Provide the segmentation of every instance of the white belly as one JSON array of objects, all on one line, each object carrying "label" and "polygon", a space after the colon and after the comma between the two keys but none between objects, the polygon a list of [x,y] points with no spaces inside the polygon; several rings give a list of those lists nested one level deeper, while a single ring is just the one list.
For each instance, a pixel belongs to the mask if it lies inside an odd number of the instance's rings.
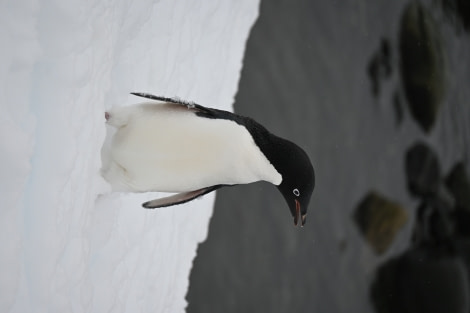
[{"label": "white belly", "polygon": [[105,177],[113,186],[113,190],[142,192],[146,191],[183,192],[220,184],[236,184],[249,183],[260,180],[266,180],[276,184],[280,183],[281,177],[255,144],[249,132],[243,127],[232,121],[197,117],[193,112],[182,106],[172,104],[152,103],[122,108],[110,112],[112,119],[115,115],[124,121],[125,126],[118,128],[111,145],[110,154],[111,163]]}]

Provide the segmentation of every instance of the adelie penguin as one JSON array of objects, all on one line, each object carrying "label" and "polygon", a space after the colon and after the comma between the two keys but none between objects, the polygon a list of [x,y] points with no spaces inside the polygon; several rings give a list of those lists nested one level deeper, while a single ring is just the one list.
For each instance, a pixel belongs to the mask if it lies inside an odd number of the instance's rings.
[{"label": "adelie penguin", "polygon": [[111,185],[114,191],[141,192],[155,191],[176,193],[175,195],[150,201],[143,204],[144,208],[156,208],[170,206],[187,202],[222,187],[250,183],[262,180],[275,184],[285,199],[294,218],[294,224],[305,224],[308,205],[315,185],[314,169],[305,151],[292,142],[274,135],[253,119],[225,111],[206,107],[190,102],[143,93],[131,93],[137,96],[146,98],[152,101],[130,106],[115,108],[105,114],[107,123],[116,128],[108,153],[107,162],[102,171],[103,176]]}]

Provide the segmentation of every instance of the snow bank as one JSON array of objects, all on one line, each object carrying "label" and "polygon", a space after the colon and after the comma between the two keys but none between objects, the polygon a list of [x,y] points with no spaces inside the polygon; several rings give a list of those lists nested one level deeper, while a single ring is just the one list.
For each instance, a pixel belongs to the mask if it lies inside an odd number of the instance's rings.
[{"label": "snow bank", "polygon": [[168,96],[177,96],[206,105],[230,110],[237,88],[246,38],[258,12],[258,2],[249,0],[217,1],[164,0],[112,1],[6,0],[0,4],[0,39],[2,43],[0,70],[0,185],[0,312],[183,312],[186,305],[185,297],[191,265],[199,242],[205,239],[215,194],[179,207],[156,210],[143,210],[140,203],[157,195],[130,195],[108,194],[109,187],[98,174],[101,166],[100,150],[106,135],[104,111],[113,106],[135,103],[142,101],[128,94],[132,91],[145,91]]}]

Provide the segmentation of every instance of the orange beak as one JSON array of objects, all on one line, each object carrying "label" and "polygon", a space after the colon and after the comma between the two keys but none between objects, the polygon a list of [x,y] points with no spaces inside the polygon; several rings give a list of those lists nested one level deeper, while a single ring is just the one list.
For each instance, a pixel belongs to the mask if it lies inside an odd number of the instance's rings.
[{"label": "orange beak", "polygon": [[296,198],[295,200],[296,208],[296,212],[294,218],[294,225],[297,226],[298,224],[299,218],[300,220],[301,212],[300,203]]},{"label": "orange beak", "polygon": [[301,227],[303,227],[306,221],[306,213],[305,215],[301,215],[301,209],[300,202],[296,199],[295,198],[296,210],[294,218],[294,225],[297,226],[300,219],[301,219]]}]

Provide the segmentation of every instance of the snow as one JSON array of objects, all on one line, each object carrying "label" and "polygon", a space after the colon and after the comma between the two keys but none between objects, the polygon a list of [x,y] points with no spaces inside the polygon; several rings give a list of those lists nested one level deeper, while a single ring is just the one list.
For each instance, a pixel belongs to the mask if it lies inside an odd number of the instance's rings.
[{"label": "snow", "polygon": [[128,92],[148,92],[166,96],[176,96],[212,107],[231,110],[239,79],[246,39],[258,13],[258,1],[173,1],[169,0],[113,1],[6,0],[0,3],[0,39],[2,43],[0,70],[0,197],[0,312],[181,312],[185,310],[189,275],[198,244],[206,238],[215,195],[210,194],[201,199],[177,207],[152,210],[142,209],[141,203],[164,194],[114,194],[99,174],[101,163],[100,151],[106,136],[104,112],[111,107],[142,102]]}]

